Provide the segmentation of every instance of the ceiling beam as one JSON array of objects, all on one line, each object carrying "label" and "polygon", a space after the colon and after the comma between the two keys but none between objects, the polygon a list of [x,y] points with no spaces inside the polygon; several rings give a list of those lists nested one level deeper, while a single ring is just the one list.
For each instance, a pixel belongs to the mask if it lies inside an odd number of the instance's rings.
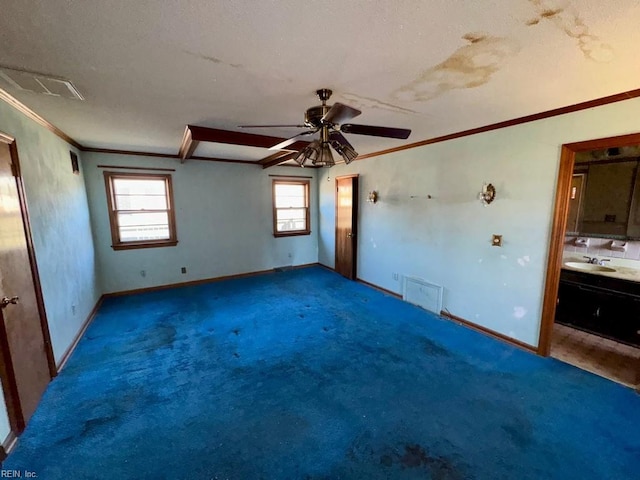
[{"label": "ceiling beam", "polygon": [[193,139],[193,135],[191,132],[191,128],[188,124],[184,131],[184,135],[182,138],[182,143],[180,143],[180,150],[178,150],[178,157],[180,157],[180,163],[184,163],[187,159],[191,157],[198,147],[198,141]]},{"label": "ceiling beam", "polygon": [[262,167],[264,169],[281,164],[295,157],[299,152],[283,152],[281,151],[274,154],[259,161],[259,163]]},{"label": "ceiling beam", "polygon": [[180,159],[180,163],[183,163],[192,156],[199,143],[197,140],[194,140],[190,126],[186,126],[185,130],[179,151],[178,156]]},{"label": "ceiling beam", "polygon": [[191,132],[191,138],[195,141],[229,144],[265,148],[269,148],[285,140],[284,138],[261,135],[225,130],[190,125],[187,127]]},{"label": "ceiling beam", "polygon": [[281,157],[290,153],[292,152],[282,151],[278,151],[258,161],[257,163],[261,165],[270,161]]},{"label": "ceiling beam", "polygon": [[293,151],[297,152],[301,150],[310,144],[311,142],[299,140],[282,150],[287,151]]},{"label": "ceiling beam", "polygon": [[[178,155],[182,164],[186,160],[192,157],[199,143],[204,142],[217,143],[264,148],[269,148],[287,139],[283,138],[218,129],[191,125],[187,125],[181,144]],[[262,160],[265,161],[270,160],[285,155],[289,152],[296,152],[307,146],[310,142],[302,141],[296,141],[285,149],[280,150],[275,154]]]}]

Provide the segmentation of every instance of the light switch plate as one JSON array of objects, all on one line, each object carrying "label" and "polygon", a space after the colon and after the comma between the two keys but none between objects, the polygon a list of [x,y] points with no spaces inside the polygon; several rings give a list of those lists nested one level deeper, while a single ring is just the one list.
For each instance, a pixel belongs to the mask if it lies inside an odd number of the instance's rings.
[{"label": "light switch plate", "polygon": [[502,235],[493,234],[492,241],[492,246],[498,246],[498,247],[502,246]]}]

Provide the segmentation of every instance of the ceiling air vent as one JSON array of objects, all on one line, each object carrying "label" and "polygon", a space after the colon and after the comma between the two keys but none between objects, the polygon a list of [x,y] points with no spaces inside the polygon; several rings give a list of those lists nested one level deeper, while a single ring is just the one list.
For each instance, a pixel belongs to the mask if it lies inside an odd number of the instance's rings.
[{"label": "ceiling air vent", "polygon": [[72,82],[66,79],[43,74],[14,69],[0,66],[0,83],[10,88],[58,97],[83,100],[84,98],[73,84]]}]

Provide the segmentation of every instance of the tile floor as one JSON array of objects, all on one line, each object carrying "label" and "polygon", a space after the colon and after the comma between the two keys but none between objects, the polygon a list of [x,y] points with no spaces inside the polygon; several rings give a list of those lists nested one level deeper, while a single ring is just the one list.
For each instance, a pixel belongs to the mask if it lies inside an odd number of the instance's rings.
[{"label": "tile floor", "polygon": [[569,327],[555,323],[552,339],[551,356],[565,362],[622,384],[636,388],[640,387],[640,348],[636,348]]}]

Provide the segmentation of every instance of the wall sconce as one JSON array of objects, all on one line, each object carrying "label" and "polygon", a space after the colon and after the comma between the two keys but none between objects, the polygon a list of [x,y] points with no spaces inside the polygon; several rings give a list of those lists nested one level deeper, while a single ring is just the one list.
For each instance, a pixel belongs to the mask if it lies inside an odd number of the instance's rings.
[{"label": "wall sconce", "polygon": [[368,193],[367,202],[373,203],[375,204],[378,200],[378,194],[376,191],[372,191]]},{"label": "wall sconce", "polygon": [[478,197],[485,206],[489,205],[495,198],[496,194],[496,190],[494,186],[490,183],[484,183],[482,190],[479,194]]}]

